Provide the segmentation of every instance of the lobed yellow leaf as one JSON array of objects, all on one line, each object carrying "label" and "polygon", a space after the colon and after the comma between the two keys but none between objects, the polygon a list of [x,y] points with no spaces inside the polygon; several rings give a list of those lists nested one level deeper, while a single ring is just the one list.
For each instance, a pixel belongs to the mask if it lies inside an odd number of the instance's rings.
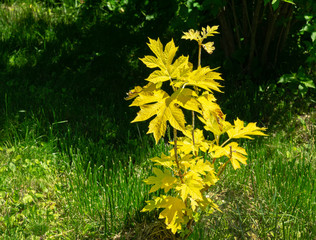
[{"label": "lobed yellow leaf", "polygon": [[151,103],[159,102],[159,101],[168,97],[170,96],[164,91],[160,89],[159,90],[143,91],[139,92],[138,95],[138,97],[128,106],[140,106],[145,105]]},{"label": "lobed yellow leaf", "polygon": [[221,119],[225,116],[224,115],[220,107],[216,102],[215,104],[216,99],[213,94],[209,94],[208,92],[205,92],[197,99],[201,106],[203,117],[205,119],[209,119],[210,117],[210,115],[212,115],[217,118]]},{"label": "lobed yellow leaf", "polygon": [[212,90],[220,92],[223,92],[218,88],[222,87],[219,83],[215,81],[221,79],[221,78],[218,73],[215,74],[213,70],[208,67],[203,67],[199,66],[196,70],[191,71],[184,75],[183,75],[176,81],[174,85],[179,88],[183,87],[184,85],[189,86],[193,86],[209,91],[207,92],[212,92]]},{"label": "lobed yellow leaf", "polygon": [[246,159],[247,161],[247,157],[243,155],[247,155],[247,154],[244,148],[238,146],[238,143],[234,142],[232,142],[230,143],[224,147],[218,147],[212,155],[213,158],[219,158],[223,156],[225,156],[229,158],[231,162],[234,169],[240,168],[240,166],[239,162],[246,165],[247,164]]},{"label": "lobed yellow leaf", "polygon": [[188,110],[194,111],[199,113],[200,111],[199,106],[200,108],[200,104],[196,99],[197,95],[196,92],[190,89],[186,88],[180,88],[171,95],[171,99],[182,107]]},{"label": "lobed yellow leaf", "polygon": [[212,54],[215,49],[214,44],[214,42],[208,42],[204,44],[202,44],[203,48],[207,51],[208,54]]},{"label": "lobed yellow leaf", "polygon": [[199,205],[199,203],[195,200],[191,198],[189,198],[190,200],[190,205],[193,211],[197,211],[196,210]]},{"label": "lobed yellow leaf", "polygon": [[195,164],[190,167],[190,171],[195,173],[199,175],[207,175],[208,172],[214,172],[214,169],[210,163],[211,162],[205,161],[202,159],[198,159],[195,163]]},{"label": "lobed yellow leaf", "polygon": [[254,139],[249,136],[250,135],[255,135],[268,136],[261,131],[266,131],[266,128],[261,128],[256,126],[256,123],[249,123],[245,128],[244,126],[244,122],[240,120],[237,118],[238,119],[234,121],[234,127],[231,129],[227,131],[229,138],[243,138]]},{"label": "lobed yellow leaf", "polygon": [[163,200],[163,198],[161,197],[154,197],[153,200],[146,201],[147,205],[140,211],[142,212],[151,211],[157,208],[160,208],[160,204]]},{"label": "lobed yellow leaf", "polygon": [[146,80],[153,83],[157,84],[157,86],[163,84],[161,83],[169,80],[172,81],[172,79],[177,77],[184,69],[188,69],[188,57],[181,56],[172,64],[174,58],[177,51],[178,47],[176,47],[173,40],[172,40],[166,44],[165,49],[163,49],[163,46],[159,39],[155,40],[149,38],[148,46],[156,56],[146,56],[140,59],[147,67],[152,68],[158,68],[161,70],[157,70],[150,74],[150,75]]},{"label": "lobed yellow leaf", "polygon": [[207,26],[206,29],[203,27],[202,26],[202,30],[201,34],[203,38],[204,39],[210,36],[214,36],[214,34],[218,34],[220,33],[215,30],[218,30],[219,26],[217,25],[215,26],[211,26],[213,27]]},{"label": "lobed yellow leaf", "polygon": [[221,118],[217,115],[213,114],[209,114],[205,116],[207,117],[202,116],[204,117],[202,118],[198,116],[199,119],[205,124],[204,128],[208,131],[211,131],[214,135],[214,137],[217,143],[218,143],[219,137],[221,135],[228,131],[232,126],[231,125],[229,122],[225,121],[226,116],[224,114]]},{"label": "lobed yellow leaf", "polygon": [[140,58],[141,61],[149,68],[164,68],[164,64],[161,59],[153,56],[148,55],[143,58]]},{"label": "lobed yellow leaf", "polygon": [[[190,152],[194,153],[199,151],[200,149],[202,152],[206,152],[208,150],[209,146],[209,141],[206,140],[203,134],[203,131],[197,128],[194,129],[194,145],[193,142],[192,127],[193,126],[189,125],[186,127],[186,131],[184,133],[186,137],[182,138],[180,138],[180,141],[182,140],[183,146],[188,150],[184,151],[186,153],[190,148]],[[179,142],[179,147],[180,145],[180,143]]]},{"label": "lobed yellow leaf", "polygon": [[187,137],[179,137],[177,143],[178,154],[181,156],[196,152],[197,150],[198,152],[198,147],[194,146],[191,139]]},{"label": "lobed yellow leaf", "polygon": [[161,83],[167,81],[171,80],[170,79],[170,77],[167,71],[165,70],[155,70],[154,72],[150,74],[148,78],[144,79],[146,80],[153,83],[158,84],[156,83]]},{"label": "lobed yellow leaf", "polygon": [[183,32],[184,36],[183,34],[182,39],[193,40],[197,41],[200,45],[203,41],[203,40],[210,36],[214,36],[214,34],[218,34],[219,32],[215,31],[218,29],[218,26],[212,26],[214,27],[207,26],[206,28],[202,27],[202,31],[201,32],[196,30],[191,29],[187,32]]},{"label": "lobed yellow leaf", "polygon": [[174,233],[174,234],[179,230],[181,230],[181,225],[184,221],[183,216],[184,216],[183,212],[186,208],[186,205],[181,199],[174,197],[169,196],[164,198],[164,199],[159,205],[160,208],[166,208],[160,213],[159,218],[161,219],[165,218],[165,224],[167,225],[167,229],[171,229],[172,233]]},{"label": "lobed yellow leaf", "polygon": [[148,46],[151,50],[156,56],[158,58],[162,60],[163,58],[164,60],[164,55],[163,46],[159,38],[156,40],[149,38],[149,43],[147,43]]},{"label": "lobed yellow leaf", "polygon": [[171,41],[166,44],[164,52],[164,56],[163,60],[166,66],[167,66],[171,65],[174,57],[178,49],[179,48],[175,46],[173,39]]},{"label": "lobed yellow leaf", "polygon": [[168,66],[167,70],[169,74],[172,79],[176,79],[186,74],[190,71],[192,70],[192,66],[189,62],[189,57],[187,56],[181,56],[175,60],[174,63]]},{"label": "lobed yellow leaf", "polygon": [[183,32],[184,36],[183,34],[182,39],[190,40],[194,40],[198,42],[199,42],[201,38],[200,33],[200,32],[196,30],[191,29],[187,32]]},{"label": "lobed yellow leaf", "polygon": [[162,136],[164,136],[167,127],[166,122],[168,121],[172,127],[180,131],[184,131],[185,129],[185,123],[186,123],[184,115],[181,109],[176,106],[174,102],[170,102],[170,98],[168,98],[164,100],[166,101],[156,103],[157,105],[156,118],[151,121],[149,125],[149,129],[147,133],[153,133],[156,141],[156,144]]},{"label": "lobed yellow leaf", "polygon": [[125,100],[130,100],[138,96],[139,94],[143,89],[143,88],[139,86],[135,86],[137,87],[133,87],[135,88],[131,90],[127,93],[127,98],[126,96]]},{"label": "lobed yellow leaf", "polygon": [[171,169],[172,167],[176,165],[175,162],[175,157],[173,156],[168,156],[163,153],[162,153],[161,157],[156,157],[149,159],[153,162],[155,162],[155,165],[158,165],[166,167]]},{"label": "lobed yellow leaf", "polygon": [[162,90],[153,90],[155,91],[141,93],[133,102],[130,106],[140,106],[140,110],[137,114],[136,118],[132,122],[144,121],[150,118],[155,115],[157,116],[151,121],[149,125],[149,129],[147,133],[153,133],[155,138],[156,142],[165,134],[167,121],[171,124],[171,126],[181,131],[185,131],[185,123],[186,123],[183,112],[180,108],[176,106],[176,101],[180,101],[170,96]]},{"label": "lobed yellow leaf", "polygon": [[167,193],[173,186],[177,181],[177,178],[173,177],[170,172],[171,171],[165,170],[164,172],[157,168],[153,168],[153,171],[156,176],[157,177],[152,176],[144,180],[145,183],[151,185],[149,184],[154,184],[150,190],[149,193],[154,192],[160,189],[164,189],[165,193]]},{"label": "lobed yellow leaf", "polygon": [[215,185],[215,184],[219,179],[215,174],[214,168],[213,171],[210,171],[208,172],[203,180],[204,183],[208,186],[210,186]]},{"label": "lobed yellow leaf", "polygon": [[189,172],[183,179],[184,182],[175,187],[178,192],[179,192],[182,199],[184,201],[187,199],[188,195],[192,198],[196,200],[202,199],[202,197],[201,190],[203,189],[203,185],[200,178],[197,177],[196,174]]},{"label": "lobed yellow leaf", "polygon": [[[187,172],[188,170],[195,161],[195,159],[194,159],[192,154],[185,154],[187,155],[182,155],[179,160],[180,169],[184,171],[182,172]],[[175,152],[173,151],[172,151],[173,153]]]}]

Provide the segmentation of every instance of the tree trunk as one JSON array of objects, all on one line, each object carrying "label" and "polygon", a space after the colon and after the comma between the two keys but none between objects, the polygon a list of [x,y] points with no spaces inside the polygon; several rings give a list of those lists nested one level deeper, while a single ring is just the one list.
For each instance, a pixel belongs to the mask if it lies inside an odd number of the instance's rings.
[{"label": "tree trunk", "polygon": [[220,25],[222,28],[222,36],[221,41],[225,54],[225,55],[228,59],[234,51],[235,49],[234,36],[231,26],[229,22],[226,18],[227,11],[228,11],[226,6],[224,6],[222,10],[220,12],[218,16],[219,22],[220,20]]},{"label": "tree trunk", "polygon": [[283,4],[281,3],[275,12],[272,8],[272,4],[270,2],[269,4],[269,8],[271,16],[268,21],[268,25],[266,33],[265,41],[264,41],[262,53],[261,58],[261,62],[262,66],[265,66],[267,60],[267,56],[271,40],[272,40],[274,31],[275,29],[275,23],[279,15],[280,9],[282,8]]},{"label": "tree trunk", "polygon": [[249,18],[248,10],[248,6],[247,5],[246,0],[242,0],[243,10],[243,25],[242,23],[243,27],[242,28],[243,30],[244,44],[248,44],[249,42],[249,30],[251,30],[251,26]]},{"label": "tree trunk", "polygon": [[239,49],[241,49],[240,35],[239,30],[239,26],[236,14],[235,5],[235,1],[233,0],[232,1],[231,7],[233,15],[234,23],[236,34],[236,39],[238,46]]},{"label": "tree trunk", "polygon": [[263,0],[258,0],[256,3],[255,9],[253,17],[251,29],[250,46],[248,62],[247,68],[248,72],[251,68],[252,63],[256,46],[256,33],[258,25],[260,12],[262,4],[263,4]]}]

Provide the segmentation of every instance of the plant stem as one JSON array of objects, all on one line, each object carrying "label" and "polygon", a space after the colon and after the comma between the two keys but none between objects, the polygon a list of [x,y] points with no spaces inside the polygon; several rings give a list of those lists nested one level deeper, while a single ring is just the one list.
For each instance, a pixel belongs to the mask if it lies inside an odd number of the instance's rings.
[{"label": "plant stem", "polygon": [[[196,112],[192,111],[192,138],[193,146],[195,149],[195,139],[194,135],[195,123],[195,113]],[[196,157],[197,155],[197,154],[195,150],[194,148],[194,154]]]},{"label": "plant stem", "polygon": [[232,139],[233,138],[231,138],[227,139],[224,143],[222,143],[220,147],[222,147]]},{"label": "plant stem", "polygon": [[178,174],[180,178],[181,182],[182,184],[183,182],[183,176],[181,172],[180,166],[178,158],[177,149],[177,131],[174,127],[173,129],[174,139],[174,147],[175,161],[177,165],[178,170]]},{"label": "plant stem", "polygon": [[202,43],[203,42],[199,43],[198,57],[198,67],[201,66],[201,53]]},{"label": "plant stem", "polygon": [[[194,148],[195,146],[195,139],[194,135],[195,125],[195,113],[196,112],[192,111],[192,140]],[[199,41],[198,46],[199,44],[198,55],[198,67],[202,66],[201,65],[201,52],[202,42],[200,43]],[[197,156],[198,154],[198,152],[194,151],[194,155]],[[196,91],[198,90],[196,89],[195,89]]]},{"label": "plant stem", "polygon": [[230,161],[230,159],[226,161],[220,168],[218,174],[217,172],[217,177],[218,177],[222,174],[225,169],[227,165]]}]

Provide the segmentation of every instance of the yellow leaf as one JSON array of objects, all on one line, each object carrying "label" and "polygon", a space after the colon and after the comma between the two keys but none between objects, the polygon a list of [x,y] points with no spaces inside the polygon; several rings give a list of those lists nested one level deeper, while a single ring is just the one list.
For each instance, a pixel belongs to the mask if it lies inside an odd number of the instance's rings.
[{"label": "yellow leaf", "polygon": [[149,43],[147,43],[147,44],[151,50],[156,56],[158,58],[162,60],[163,58],[164,60],[164,55],[163,46],[159,38],[157,40],[151,39],[149,37]]},{"label": "yellow leaf", "polygon": [[174,128],[181,131],[184,131],[186,122],[182,110],[177,107],[174,102],[169,102],[169,99],[166,99],[165,101],[161,103],[156,103],[159,104],[159,105],[157,113],[157,117],[151,121],[149,125],[149,129],[147,133],[153,133],[156,141],[156,144],[162,136],[164,136],[166,129],[166,122],[169,121],[170,125]]},{"label": "yellow leaf", "polygon": [[187,198],[189,194],[191,197],[192,198],[196,200],[202,199],[202,197],[201,190],[203,189],[203,185],[200,180],[197,179],[200,179],[190,172],[183,178],[184,182],[177,186],[176,189],[179,192],[182,199],[184,202]]},{"label": "yellow leaf", "polygon": [[214,170],[214,169],[208,161],[203,162],[205,161],[202,159],[198,159],[195,163],[195,164],[190,167],[190,171],[191,171],[200,175],[205,175],[209,172],[213,172]]},{"label": "yellow leaf", "polygon": [[129,100],[134,98],[137,97],[142,90],[142,87],[138,86],[135,87],[135,88],[131,90],[127,93],[127,98],[126,96],[125,100]]},{"label": "yellow leaf", "polygon": [[157,84],[155,83],[160,83],[170,80],[170,76],[169,76],[168,72],[160,70],[157,70],[155,71],[149,75],[149,77],[144,80],[148,80],[147,81]]},{"label": "yellow leaf", "polygon": [[225,115],[222,116],[222,118],[217,116],[213,114],[209,114],[207,118],[207,119],[199,117],[198,118],[205,124],[204,128],[208,131],[211,131],[214,135],[214,137],[217,143],[218,143],[219,139],[219,136],[223,134],[231,128],[231,124],[229,122],[225,121]]},{"label": "yellow leaf", "polygon": [[[195,161],[195,159],[194,159],[192,154],[185,154],[187,155],[182,155],[179,161],[181,163],[179,164],[181,169],[182,170],[185,172],[189,171],[188,170]],[[174,151],[173,152],[174,154]]]},{"label": "yellow leaf", "polygon": [[199,42],[201,39],[200,32],[196,30],[191,29],[187,32],[183,32],[184,36],[183,34],[182,39],[191,40],[195,40]]},{"label": "yellow leaf", "polygon": [[157,90],[147,94],[140,94],[134,101],[130,106],[140,106],[141,110],[137,114],[136,118],[132,122],[144,121],[150,118],[155,115],[157,116],[151,121],[149,125],[149,129],[147,133],[153,133],[155,139],[157,143],[161,137],[164,136],[167,127],[166,123],[168,120],[172,127],[178,130],[183,131],[185,130],[185,124],[186,122],[182,110],[176,106],[174,99],[170,98],[168,94],[162,90]]},{"label": "yellow leaf", "polygon": [[201,35],[203,36],[203,40],[204,39],[210,36],[214,36],[214,34],[218,34],[220,33],[216,31],[216,29],[217,31],[219,26],[217,25],[215,26],[211,26],[213,27],[207,26],[205,30],[205,28],[202,28],[202,30]]},{"label": "yellow leaf", "polygon": [[[193,145],[192,127],[191,125],[187,125],[185,131],[182,131],[185,136],[183,137],[178,137],[177,144],[178,154],[183,157],[184,156],[190,153],[194,153],[194,154],[200,150],[203,152],[207,152],[207,149],[208,151],[210,145],[215,141],[209,141],[204,138],[203,131],[197,128],[195,128],[194,133],[194,143]],[[170,144],[174,145],[174,142],[170,142]],[[172,152],[172,155],[174,155],[174,152]]]},{"label": "yellow leaf", "polygon": [[179,75],[181,71],[188,68],[188,57],[181,56],[172,64],[175,55],[177,51],[178,47],[176,47],[173,40],[167,43],[164,50],[162,44],[159,39],[155,40],[149,38],[148,46],[156,56],[146,56],[140,59],[147,67],[152,68],[157,68],[161,69],[153,72],[146,80],[153,83],[157,84],[157,86],[161,85],[165,81],[171,80]]},{"label": "yellow leaf", "polygon": [[215,184],[219,179],[215,174],[214,170],[212,171],[210,171],[208,172],[203,180],[206,185],[210,186],[215,185]]},{"label": "yellow leaf", "polygon": [[200,112],[199,105],[200,107],[200,103],[196,100],[197,95],[196,92],[190,89],[186,88],[180,88],[171,95],[171,99],[182,107],[188,110],[194,111],[196,112]]},{"label": "yellow leaf", "polygon": [[197,201],[191,198],[190,199],[190,204],[193,211],[196,211],[196,209],[199,205]]},{"label": "yellow leaf", "polygon": [[173,39],[171,41],[166,44],[164,52],[164,58],[163,60],[166,66],[171,65],[174,57],[178,49],[179,48],[175,46]]},{"label": "yellow leaf", "polygon": [[185,210],[186,206],[184,202],[180,199],[175,197],[171,197],[169,196],[164,198],[164,200],[160,203],[160,207],[165,209],[160,213],[159,218],[161,219],[165,218],[165,224],[167,225],[167,229],[171,229],[171,230],[174,234],[179,230],[181,230],[181,225],[184,221],[183,216],[183,211]]},{"label": "yellow leaf", "polygon": [[200,45],[203,41],[203,40],[210,36],[214,36],[214,34],[218,34],[219,32],[215,31],[218,29],[218,26],[212,26],[214,27],[207,26],[206,28],[202,27],[202,32],[196,30],[190,29],[188,32],[184,32],[182,38],[183,39],[193,40],[197,41]]},{"label": "yellow leaf", "polygon": [[160,101],[162,99],[169,97],[169,96],[165,91],[158,89],[160,90],[146,91],[142,91],[138,93],[138,97],[129,105],[131,106],[140,106]]},{"label": "yellow leaf", "polygon": [[234,142],[230,143],[224,147],[218,147],[214,154],[212,154],[212,157],[215,158],[219,158],[223,156],[225,156],[229,158],[232,164],[234,169],[240,168],[240,166],[239,162],[240,162],[246,165],[247,163],[246,164],[247,157],[243,156],[246,155],[248,155],[247,154],[244,148],[238,146],[238,143]]},{"label": "yellow leaf", "polygon": [[[139,96],[142,95],[146,95],[153,94],[152,92],[156,90],[157,90],[156,85],[152,83],[149,83],[143,87],[137,86],[133,89],[128,92],[127,95],[128,95],[125,99],[125,100],[129,100]],[[141,106],[136,104],[136,105],[133,106]]]},{"label": "yellow leaf", "polygon": [[147,205],[140,211],[142,212],[151,211],[156,208],[160,208],[160,203],[162,202],[163,198],[159,197],[154,197],[154,199],[152,200],[146,201]]},{"label": "yellow leaf", "polygon": [[202,44],[203,48],[208,52],[206,53],[212,54],[215,49],[214,44],[214,42],[208,42],[204,44]]},{"label": "yellow leaf", "polygon": [[197,128],[194,129],[194,134],[192,134],[192,131],[193,129],[191,125],[187,125],[186,130],[184,133],[189,139],[191,139],[193,145],[193,136],[194,138],[194,144],[200,149],[204,152],[206,152],[209,146],[208,147],[208,142],[205,138],[203,134],[203,131]]},{"label": "yellow leaf", "polygon": [[147,179],[146,179],[143,181],[147,184],[154,184],[150,190],[149,193],[154,192],[160,189],[160,188],[165,190],[165,193],[167,193],[173,186],[176,183],[177,179],[178,178],[173,177],[169,171],[167,170],[164,171],[164,172],[157,168],[153,168],[153,171],[155,175],[156,173],[156,177],[152,176]]},{"label": "yellow leaf", "polygon": [[203,117],[205,119],[209,119],[211,114],[212,115],[215,117],[222,119],[224,116],[224,115],[220,107],[216,102],[216,99],[213,94],[209,94],[208,92],[204,92],[197,100],[201,105]]},{"label": "yellow leaf", "polygon": [[191,139],[187,137],[179,137],[177,142],[177,146],[178,152],[180,155],[181,156],[182,154],[187,155],[185,154],[193,153],[199,150],[198,149],[196,146],[194,146]]},{"label": "yellow leaf", "polygon": [[203,67],[199,66],[197,69],[189,72],[185,75],[182,75],[175,84],[176,87],[182,87],[184,84],[189,86],[193,86],[212,92],[212,90],[220,92],[223,92],[218,88],[222,87],[219,83],[214,80],[220,80],[222,79],[219,74],[219,73],[215,74],[213,70],[208,67]]},{"label": "yellow leaf", "polygon": [[152,68],[163,68],[164,66],[164,64],[160,58],[157,58],[153,56],[148,55],[143,58],[140,58],[140,59],[147,67]]},{"label": "yellow leaf", "polygon": [[189,57],[185,56],[179,56],[181,57],[177,58],[173,64],[168,66],[167,70],[172,79],[175,79],[186,74],[190,71],[191,71],[192,67],[189,62]]},{"label": "yellow leaf", "polygon": [[243,138],[254,139],[248,136],[251,135],[255,135],[268,136],[261,131],[266,131],[266,128],[260,128],[256,126],[256,123],[249,123],[245,128],[244,126],[244,122],[240,120],[237,118],[238,119],[234,121],[234,127],[228,131],[227,131],[229,138]]},{"label": "yellow leaf", "polygon": [[157,165],[163,166],[169,168],[173,168],[171,167],[175,166],[175,157],[173,156],[166,156],[163,152],[160,158],[159,157],[155,157],[150,159],[153,163],[154,161],[156,166]]}]

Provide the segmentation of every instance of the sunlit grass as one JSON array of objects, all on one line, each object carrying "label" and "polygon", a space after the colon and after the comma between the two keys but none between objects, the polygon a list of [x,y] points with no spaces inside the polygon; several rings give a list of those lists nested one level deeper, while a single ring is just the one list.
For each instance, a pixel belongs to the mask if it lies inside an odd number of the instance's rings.
[{"label": "sunlit grass", "polygon": [[248,153],[248,165],[236,172],[231,169],[224,175],[224,180],[215,187],[214,192],[223,213],[218,212],[204,219],[197,227],[198,230],[193,233],[191,239],[231,239],[235,238],[240,239],[244,238],[257,239],[313,239],[315,235],[315,226],[316,208],[315,204],[316,200],[315,185],[316,174],[315,128],[315,113],[309,114],[309,124],[301,124],[299,119],[293,119],[286,128],[273,133],[263,140],[244,143]]},{"label": "sunlit grass", "polygon": [[[151,167],[146,158],[158,153],[166,147],[163,143],[156,148],[150,148],[145,137],[142,141],[143,151],[137,151],[133,154],[128,154],[129,149],[122,147],[119,152],[90,140],[80,140],[80,136],[71,136],[78,139],[77,147],[67,144],[68,139],[61,140],[52,135],[46,136],[36,136],[45,129],[38,130],[41,125],[30,123],[39,123],[39,119],[34,116],[23,124],[17,124],[8,120],[5,126],[9,128],[2,132],[8,139],[0,145],[0,210],[1,214],[0,223],[0,238],[9,238],[24,239],[31,236],[36,237],[55,238],[62,237],[66,239],[88,238],[93,239],[110,237],[128,229],[135,227],[135,222],[144,222],[148,214],[141,214],[140,210],[148,198],[148,186],[141,181],[148,176]],[[58,146],[69,146],[68,151],[63,152]],[[48,126],[49,130],[53,126]],[[95,153],[91,155],[91,151]]]},{"label": "sunlit grass", "polygon": [[[144,236],[145,226],[156,224],[152,215],[139,213],[148,197],[148,187],[141,181],[149,175],[151,166],[147,159],[167,149],[163,142],[155,149],[146,146],[140,155],[131,157],[128,151],[119,153],[100,145],[85,140],[80,144],[87,144],[87,149],[71,147],[66,155],[57,146],[57,139],[52,136],[44,141],[30,129],[24,129],[24,141],[18,134],[22,129],[13,129],[15,125],[11,123],[10,129],[14,142],[2,142],[0,154],[0,238],[23,239],[33,236],[55,239],[61,237],[67,239],[84,238],[95,239],[119,236]],[[248,165],[236,171],[229,169],[211,193],[222,211],[203,217],[201,222],[197,224],[190,239],[219,239],[242,238],[265,239],[312,239],[315,234],[315,193],[314,189],[315,179],[315,141],[314,136],[315,122],[310,118],[308,124],[298,121],[292,123],[297,126],[291,131],[279,131],[264,139],[244,143],[249,155]],[[90,151],[99,152],[97,159],[90,159]]]}]

